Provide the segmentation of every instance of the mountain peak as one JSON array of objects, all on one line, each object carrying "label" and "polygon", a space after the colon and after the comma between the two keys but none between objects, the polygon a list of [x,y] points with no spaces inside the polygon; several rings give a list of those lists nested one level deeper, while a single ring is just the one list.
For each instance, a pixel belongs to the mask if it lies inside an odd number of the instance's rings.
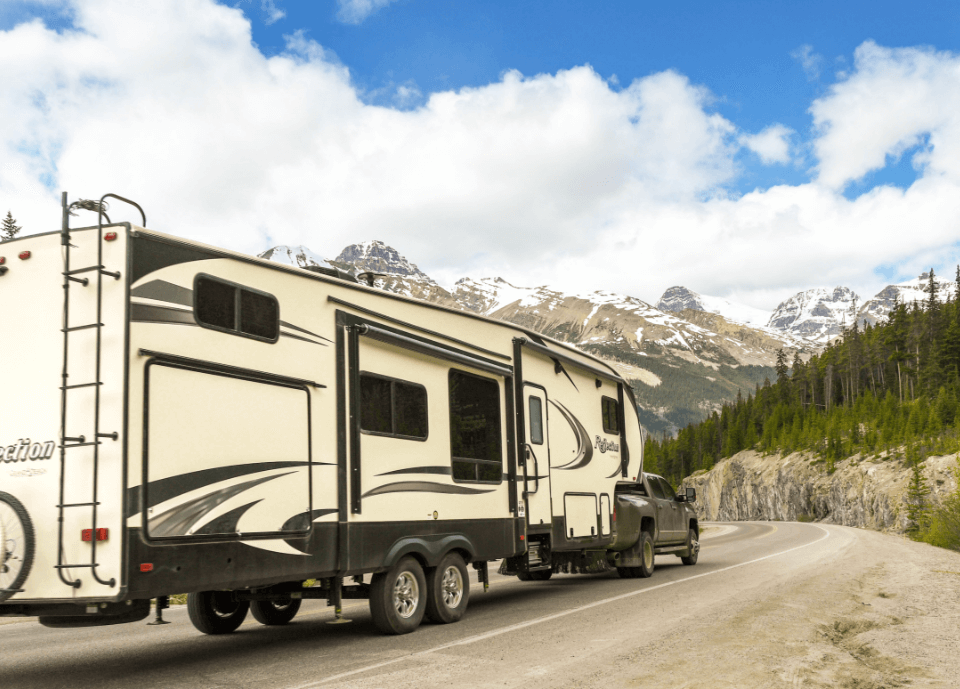
[{"label": "mountain peak", "polygon": [[339,262],[352,264],[362,271],[368,271],[390,275],[408,276],[431,282],[433,281],[415,265],[411,263],[395,249],[378,240],[372,240],[346,246],[336,259]]},{"label": "mountain peak", "polygon": [[856,316],[855,308],[859,300],[858,295],[847,287],[839,286],[832,289],[826,288],[813,288],[798,293],[778,306],[774,311],[768,323],[769,327],[822,343],[828,342],[840,334],[845,326],[852,325]]},{"label": "mountain peak", "polygon": [[685,287],[681,286],[674,286],[667,289],[656,304],[656,308],[664,312],[670,312],[679,313],[686,309],[690,309],[698,311],[706,311],[700,295]]}]

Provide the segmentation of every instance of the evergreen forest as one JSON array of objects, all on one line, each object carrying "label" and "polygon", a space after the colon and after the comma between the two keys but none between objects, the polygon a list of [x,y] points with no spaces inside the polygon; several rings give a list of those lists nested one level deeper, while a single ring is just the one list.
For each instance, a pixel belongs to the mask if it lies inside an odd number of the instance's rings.
[{"label": "evergreen forest", "polygon": [[[910,490],[917,530],[923,526],[922,504],[926,491],[918,469],[926,457],[960,451],[960,293],[941,294],[931,269],[923,303],[897,303],[885,320],[875,325],[853,323],[842,336],[805,362],[796,354],[789,365],[784,351],[778,351],[775,382],[767,380],[744,398],[742,394],[703,421],[681,429],[676,437],[648,437],[645,446],[645,470],[664,475],[674,484],[694,472],[711,468],[718,460],[748,449],[785,456],[798,450],[812,453],[832,473],[837,461],[856,455],[903,462],[913,473]],[[960,292],[960,265],[956,281]]]}]

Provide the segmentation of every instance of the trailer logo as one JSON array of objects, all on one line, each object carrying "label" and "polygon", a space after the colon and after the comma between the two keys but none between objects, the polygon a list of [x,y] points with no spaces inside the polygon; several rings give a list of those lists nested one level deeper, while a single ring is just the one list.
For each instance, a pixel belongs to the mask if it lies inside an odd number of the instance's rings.
[{"label": "trailer logo", "polygon": [[595,443],[597,449],[602,453],[604,453],[608,450],[615,452],[619,452],[620,448],[618,443],[610,441],[597,435],[595,438],[596,442]]},{"label": "trailer logo", "polygon": [[29,460],[33,461],[50,459],[53,455],[57,444],[53,441],[33,442],[28,438],[24,439],[19,439],[16,444],[11,445],[4,447],[0,445],[0,461],[7,463],[24,462]]}]

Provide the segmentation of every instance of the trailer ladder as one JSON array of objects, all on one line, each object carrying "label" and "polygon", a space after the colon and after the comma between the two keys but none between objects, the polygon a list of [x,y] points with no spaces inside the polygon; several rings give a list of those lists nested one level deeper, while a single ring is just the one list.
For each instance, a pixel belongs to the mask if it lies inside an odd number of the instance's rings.
[{"label": "trailer ladder", "polygon": [[[106,194],[97,202],[80,200],[68,206],[66,191],[62,195],[62,219],[61,242],[63,249],[63,278],[64,300],[62,327],[63,339],[63,358],[60,419],[60,465],[58,512],[58,538],[56,570],[63,583],[73,588],[79,588],[82,580],[68,578],[63,572],[74,569],[90,569],[94,579],[100,584],[112,587],[116,585],[116,578],[105,580],[99,576],[96,556],[97,538],[98,478],[99,447],[104,439],[118,440],[118,432],[100,432],[101,359],[102,311],[102,286],[104,276],[120,279],[121,273],[108,271],[103,264],[103,219],[110,220],[105,211],[105,199],[111,197],[133,205],[140,211],[145,226],[145,214],[137,203],[113,194]],[[73,207],[98,212],[97,264],[75,269],[70,268],[70,243],[69,218]],[[64,563],[64,514],[66,509],[89,508],[91,512],[91,554],[89,563]],[[65,494],[68,451],[80,447],[93,447],[91,499],[87,502],[65,503]],[[69,343],[72,332],[96,329],[94,380],[73,384],[69,383]],[[67,434],[68,412],[68,391],[82,388],[94,388],[94,417],[91,436]],[[86,289],[92,281],[86,274],[92,274],[96,281],[96,321],[72,326],[69,319],[70,290],[73,282]]]}]

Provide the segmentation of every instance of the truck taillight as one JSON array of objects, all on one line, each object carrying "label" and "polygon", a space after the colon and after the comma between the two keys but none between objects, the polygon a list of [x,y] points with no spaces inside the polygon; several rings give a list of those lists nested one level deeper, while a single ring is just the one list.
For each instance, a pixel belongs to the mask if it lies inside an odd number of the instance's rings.
[{"label": "truck taillight", "polygon": [[[109,528],[96,528],[96,541],[104,541],[108,540],[109,534]],[[81,536],[83,542],[91,542],[93,539],[93,529],[82,529]]]},{"label": "truck taillight", "polygon": [[140,572],[145,573],[153,571],[153,564],[151,563],[141,563],[140,566]]}]

